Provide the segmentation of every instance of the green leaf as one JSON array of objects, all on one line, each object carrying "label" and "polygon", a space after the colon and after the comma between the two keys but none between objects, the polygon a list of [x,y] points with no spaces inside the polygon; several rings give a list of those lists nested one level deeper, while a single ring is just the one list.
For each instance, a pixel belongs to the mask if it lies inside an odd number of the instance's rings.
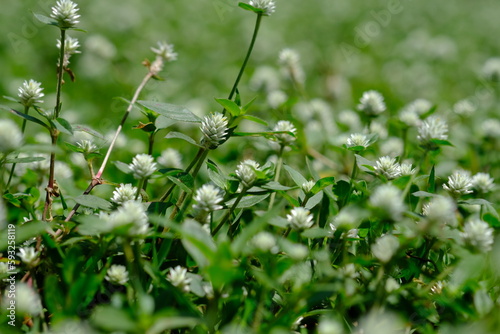
[{"label": "green leaf", "polygon": [[322,201],[324,192],[320,191],[317,193],[308,200],[305,206],[306,209],[310,210],[320,203]]},{"label": "green leaf", "polygon": [[21,102],[17,99],[13,97],[7,96],[4,95],[3,98],[9,101],[17,103],[19,103]]},{"label": "green leaf", "polygon": [[201,122],[201,119],[186,108],[187,107],[172,104],[153,101],[138,101],[137,103],[146,108],[166,117],[177,121],[198,123]]},{"label": "green leaf", "polygon": [[83,206],[95,209],[110,210],[112,205],[111,204],[111,203],[104,199],[93,195],[81,195],[75,198],[74,197],[75,202]]},{"label": "green leaf", "polygon": [[246,3],[239,2],[238,6],[246,10],[254,12],[258,14],[259,13],[264,13],[264,11],[263,10],[252,6]]},{"label": "green leaf", "polygon": [[240,117],[243,119],[244,119],[260,124],[265,125],[263,126],[268,126],[268,123],[264,120],[258,117],[250,115],[244,115]]},{"label": "green leaf", "polygon": [[124,309],[120,309],[110,306],[97,306],[90,320],[95,326],[107,331],[112,332],[118,331],[132,333],[140,332],[138,328],[138,322]]},{"label": "green leaf", "polygon": [[375,163],[359,155],[355,154],[356,162],[359,169],[365,172],[372,172],[374,169]]},{"label": "green leaf", "polygon": [[135,129],[139,129],[145,132],[150,133],[155,131],[156,130],[156,126],[151,122],[145,123],[139,122],[139,125],[138,125],[132,128]]},{"label": "green leaf", "polygon": [[214,256],[216,251],[216,246],[211,236],[199,223],[188,218],[182,225],[181,234],[182,232],[182,238],[181,240],[184,247],[197,263],[201,267],[205,267],[215,260]]},{"label": "green leaf", "polygon": [[53,274],[46,277],[44,281],[44,289],[43,289],[45,300],[47,307],[51,314],[53,314],[56,319],[60,314],[64,312],[64,307],[65,301],[64,292],[61,288],[61,283],[56,275]]},{"label": "green leaf", "polygon": [[11,112],[11,113],[29,121],[39,124],[48,129],[49,129],[49,126],[39,119],[37,118],[26,114],[15,110],[11,108],[1,105],[0,104],[0,109]]},{"label": "green leaf", "polygon": [[49,17],[46,16],[41,14],[33,13],[34,17],[39,21],[42,23],[49,25],[58,26],[58,22]]},{"label": "green leaf", "polygon": [[336,184],[335,183],[335,178],[333,177],[324,177],[326,178],[322,178],[316,182],[311,191],[312,194],[317,194],[317,193],[330,185]]},{"label": "green leaf", "polygon": [[169,179],[177,185],[184,191],[188,193],[192,193],[194,188],[194,180],[190,173],[181,172],[176,175],[168,175],[167,178]]},{"label": "green leaf", "polygon": [[436,145],[441,146],[453,146],[451,147],[455,146],[450,142],[446,140],[435,139],[431,139],[430,142]]},{"label": "green leaf", "polygon": [[331,233],[325,229],[317,227],[316,227],[305,230],[301,234],[302,236],[307,238],[312,239],[323,238],[331,236]]},{"label": "green leaf", "polygon": [[177,121],[166,117],[161,115],[157,117],[155,121],[155,125],[157,129],[165,129],[177,123]]},{"label": "green leaf", "polygon": [[[248,196],[242,198],[242,200],[238,203],[237,208],[248,208],[253,206],[266,199],[271,194],[266,194],[262,195]],[[236,200],[236,198],[234,198],[226,202],[226,204],[228,207],[233,205]]]},{"label": "green leaf", "polygon": [[84,151],[83,149],[75,145],[73,145],[67,142],[65,142],[66,147],[72,151],[78,153],[83,153]]},{"label": "green leaf", "polygon": [[34,162],[47,160],[43,157],[23,157],[21,158],[14,158],[8,159],[7,158],[6,163],[29,163]]},{"label": "green leaf", "polygon": [[25,224],[19,226],[19,225],[8,224],[6,229],[4,229],[0,235],[0,251],[3,251],[7,249],[9,237],[9,231],[15,231],[15,241],[18,246],[23,242],[27,240],[37,236],[45,232],[49,226],[46,222],[40,221],[36,221],[34,222],[29,222]]},{"label": "green leaf", "polygon": [[428,192],[433,193],[435,193],[436,189],[435,178],[435,166],[433,166],[430,173],[428,181]]},{"label": "green leaf", "polygon": [[431,193],[423,191],[418,191],[411,194],[416,197],[434,197],[438,196],[438,195]]},{"label": "green leaf", "polygon": [[266,189],[278,191],[287,191],[295,188],[291,187],[284,186],[279,183],[274,181],[271,181],[261,186],[261,188]]},{"label": "green leaf", "polygon": [[78,131],[87,133],[91,135],[104,141],[105,139],[105,137],[100,133],[96,131],[85,125],[77,124],[73,124],[72,127],[73,131]]},{"label": "green leaf", "polygon": [[164,333],[169,330],[186,327],[190,327],[190,328],[194,327],[201,322],[199,319],[192,317],[170,316],[166,316],[159,314],[161,315],[156,316],[153,325],[147,330],[147,334],[157,334]]},{"label": "green leaf", "polygon": [[340,180],[335,184],[334,189],[334,193],[338,198],[338,202],[340,203],[344,203],[347,196],[349,196],[349,191],[351,188],[349,182],[348,182],[344,180]]},{"label": "green leaf", "polygon": [[73,135],[73,130],[71,124],[66,120],[62,118],[57,118],[57,119],[53,121],[59,131],[69,135]]},{"label": "green leaf", "polygon": [[214,99],[226,110],[230,112],[230,113],[233,117],[237,117],[241,114],[241,110],[239,106],[234,102],[230,100],[226,99],[216,98]]},{"label": "green leaf", "polygon": [[198,147],[203,147],[197,143],[194,139],[184,134],[177,132],[170,132],[163,138],[169,139],[173,139],[173,138],[185,140],[186,141],[193,145],[197,146]]},{"label": "green leaf", "polygon": [[[251,100],[241,108],[242,112],[242,114],[245,114],[253,103],[254,103],[257,98],[258,97],[255,97]],[[267,127],[267,122],[266,125]]]},{"label": "green leaf", "polygon": [[207,167],[208,175],[211,181],[221,189],[225,189],[227,180],[226,178],[215,163],[209,159],[207,161]]},{"label": "green leaf", "polygon": [[121,171],[126,174],[130,174],[132,172],[130,168],[129,164],[124,163],[120,161],[115,161],[114,163],[117,168]]},{"label": "green leaf", "polygon": [[293,180],[297,186],[301,187],[303,184],[307,182],[306,178],[301,174],[297,171],[288,165],[286,165],[284,164],[283,166]]}]

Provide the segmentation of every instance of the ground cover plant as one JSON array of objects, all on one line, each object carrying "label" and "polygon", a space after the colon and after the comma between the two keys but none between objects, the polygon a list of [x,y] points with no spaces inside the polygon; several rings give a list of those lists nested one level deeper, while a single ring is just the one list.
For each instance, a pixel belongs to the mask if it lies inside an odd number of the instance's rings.
[{"label": "ground cover plant", "polygon": [[[1,333],[497,333],[500,326],[500,252],[497,180],[500,175],[498,97],[500,62],[496,40],[487,31],[498,26],[494,1],[484,1],[484,10],[467,3],[429,7],[409,1],[384,1],[356,6],[347,1],[304,5],[294,1],[253,0],[241,3],[221,0],[185,8],[180,4],[168,4],[167,25],[175,45],[160,32],[158,42],[148,34],[162,18],[153,8],[126,1],[110,10],[111,3],[82,4],[67,0],[34,3],[31,13],[21,2],[12,10],[22,16],[21,28],[5,33],[11,52],[4,57],[11,66],[1,83],[4,98],[0,108],[0,225]],[[460,26],[446,26],[468,11],[472,13],[466,33]],[[304,33],[295,26],[304,17],[318,34]],[[105,12],[113,23],[110,35],[98,30],[105,22]],[[422,28],[414,13],[429,21],[428,30]],[[445,26],[450,35],[435,33]],[[481,51],[472,51],[481,40]]]}]

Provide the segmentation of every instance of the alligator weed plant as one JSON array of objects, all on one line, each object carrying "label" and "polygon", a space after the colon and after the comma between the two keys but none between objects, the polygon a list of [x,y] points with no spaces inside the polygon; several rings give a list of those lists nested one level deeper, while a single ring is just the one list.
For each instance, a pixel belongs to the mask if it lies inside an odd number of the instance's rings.
[{"label": "alligator weed plant", "polygon": [[[152,59],[143,61],[144,72],[132,96],[124,96],[121,120],[111,135],[104,135],[65,116],[65,106],[72,95],[63,91],[80,84],[70,64],[86,51],[75,36],[83,36],[79,5],[70,0],[57,0],[48,16],[34,14],[42,29],[58,32],[53,84],[26,78],[15,97],[6,96],[0,117],[0,272],[2,333],[336,333],[449,333],[453,330],[495,334],[500,326],[500,244],[495,177],[500,177],[499,162],[485,154],[473,154],[498,148],[498,129],[470,139],[450,135],[468,124],[466,102],[454,109],[464,111],[453,116],[426,99],[417,97],[395,112],[389,108],[387,98],[376,89],[367,89],[347,111],[336,110],[307,87],[306,74],[298,52],[285,46],[276,57],[276,77],[254,74],[252,81],[260,83],[257,94],[245,91],[255,50],[259,48],[259,30],[276,15],[275,0],[254,0],[239,4],[233,15],[253,15],[256,25],[240,38],[241,66],[227,86],[227,95],[214,98],[219,107],[202,115],[168,101],[168,91],[160,101],[141,98],[150,83],[159,81],[165,68],[175,67],[184,47],[162,41],[150,48]],[[136,152],[125,143],[131,135],[142,139],[144,151]],[[489,80],[493,86],[500,72],[499,66],[489,65]]]}]

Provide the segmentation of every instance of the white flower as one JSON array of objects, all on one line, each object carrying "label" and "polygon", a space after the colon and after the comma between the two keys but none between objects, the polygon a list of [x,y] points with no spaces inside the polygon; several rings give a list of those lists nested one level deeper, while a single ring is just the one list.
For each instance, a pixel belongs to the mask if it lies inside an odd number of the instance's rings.
[{"label": "white flower", "polygon": [[220,143],[226,139],[228,128],[228,120],[223,114],[216,112],[204,118],[200,128],[203,134],[202,144],[204,144],[206,148],[213,149],[217,148],[220,144]]},{"label": "white flower", "polygon": [[483,131],[485,136],[495,138],[500,138],[500,120],[493,118],[489,118],[491,119],[487,119],[482,122],[481,127]]},{"label": "white flower", "polygon": [[82,149],[84,155],[87,155],[96,151],[97,150],[97,146],[94,144],[92,140],[81,140],[76,143],[78,147]]},{"label": "white flower", "polygon": [[380,211],[386,216],[394,220],[398,220],[401,216],[405,209],[401,191],[396,187],[390,184],[385,184],[376,188],[370,197],[370,202],[373,208]]},{"label": "white flower", "polygon": [[235,172],[239,180],[240,180],[244,187],[248,188],[252,186],[257,180],[256,171],[260,171],[260,165],[253,160],[248,159],[240,163],[237,167],[236,172]]},{"label": "white flower", "polygon": [[374,116],[379,114],[386,110],[386,105],[385,105],[383,96],[379,92],[372,90],[363,93],[362,97],[360,99],[360,103],[358,106],[358,110],[365,112],[368,115]]},{"label": "white flower", "polygon": [[354,239],[359,238],[358,232],[360,231],[357,229],[351,229],[347,231],[346,238]]},{"label": "white flower", "polygon": [[16,123],[9,119],[0,119],[0,158],[2,152],[7,152],[14,151],[22,145],[23,141],[23,136],[21,132]]},{"label": "white flower", "polygon": [[139,179],[143,179],[148,177],[152,175],[156,170],[156,164],[154,161],[153,157],[147,154],[138,154],[133,158],[132,162],[129,167],[133,174],[134,178]]},{"label": "white flower", "polygon": [[177,58],[177,53],[174,52],[174,45],[159,41],[157,44],[158,44],[158,48],[154,48],[152,47],[151,49],[156,55],[162,58],[166,61],[175,61]]},{"label": "white flower", "polygon": [[7,263],[8,262],[0,262],[0,275],[3,275],[8,273],[9,271],[9,267]]},{"label": "white flower", "polygon": [[[134,200],[138,189],[130,184],[123,184],[123,183],[113,191],[113,196],[110,200],[115,203],[120,205],[128,201]],[[139,194],[138,201],[142,200],[141,196]]]},{"label": "white flower", "polygon": [[78,18],[81,16],[77,14],[78,9],[76,4],[72,1],[68,0],[59,0],[56,2],[56,6],[52,7],[52,12],[50,16],[55,19],[58,23],[60,28],[65,29],[74,27],[78,22],[79,24]]},{"label": "white flower", "polygon": [[[69,35],[66,35],[64,48],[63,67],[67,67],[70,63],[69,58],[70,60],[71,55],[81,53],[78,49],[80,46],[78,39],[70,37]],[[60,49],[61,47],[61,41],[59,38],[57,41],[57,48]]]},{"label": "white flower", "polygon": [[419,115],[421,115],[429,111],[432,107],[432,103],[429,101],[425,99],[419,98],[421,99],[417,99],[410,103],[407,107],[412,109]]},{"label": "white flower", "polygon": [[167,149],[163,151],[162,150],[161,156],[157,159],[159,164],[165,167],[170,168],[178,168],[178,169],[182,168],[182,158],[178,150],[170,148]]},{"label": "white flower", "polygon": [[386,263],[392,258],[396,251],[399,247],[399,243],[398,239],[394,236],[389,234],[386,234],[376,240],[376,242],[371,246],[372,254],[382,262]]},{"label": "white flower", "polygon": [[204,184],[201,188],[197,189],[194,199],[197,203],[193,205],[193,209],[208,212],[212,212],[223,208],[219,203],[223,202],[223,197],[221,196],[220,189],[211,184]]},{"label": "white flower", "polygon": [[[16,309],[19,313],[23,314],[27,314],[35,316],[41,313],[43,308],[41,302],[40,297],[36,291],[26,283],[16,282],[15,301]],[[7,289],[5,295],[4,302],[9,303],[11,299],[7,297]]]},{"label": "white flower", "polygon": [[393,179],[399,177],[401,174],[400,166],[399,163],[397,163],[395,158],[392,158],[388,156],[387,156],[379,158],[376,162],[375,169],[375,170],[379,175],[383,175],[388,179]]},{"label": "white flower", "polygon": [[282,67],[282,71],[291,81],[299,84],[303,84],[305,80],[305,75],[303,70],[300,64],[300,57],[298,53],[294,50],[289,48],[285,48],[280,52],[279,57],[279,62]]},{"label": "white flower", "polygon": [[402,163],[400,166],[400,171],[402,176],[408,176],[412,175],[416,173],[416,169],[414,168],[413,167],[411,163]]},{"label": "white flower", "polygon": [[274,91],[269,92],[267,96],[267,103],[274,109],[276,109],[282,105],[287,101],[288,97],[286,93],[280,90],[272,90]]},{"label": "white flower", "polygon": [[28,81],[24,81],[21,87],[18,88],[18,95],[20,99],[21,104],[27,107],[29,107],[37,103],[44,103],[41,99],[44,95],[43,90],[41,87],[41,83],[31,79]]},{"label": "white flower", "polygon": [[306,209],[302,207],[297,207],[292,209],[289,215],[287,215],[287,220],[290,226],[294,229],[299,230],[303,230],[311,227],[314,223],[313,219],[313,215]]},{"label": "white flower", "polygon": [[361,123],[359,115],[355,112],[351,110],[342,110],[338,115],[338,122],[348,127],[349,130],[353,131],[357,131],[361,129]]},{"label": "white flower", "polygon": [[490,80],[493,81],[500,81],[500,58],[496,57],[495,58],[491,58],[487,60],[483,67],[482,71],[485,77]]},{"label": "white flower", "polygon": [[478,219],[473,219],[465,224],[464,230],[461,234],[462,241],[466,247],[474,251],[484,253],[489,252],[492,248],[493,240],[494,238],[493,233],[493,229],[485,222]]},{"label": "white flower", "polygon": [[184,292],[188,292],[190,291],[190,287],[189,285],[192,279],[187,277],[187,269],[182,267],[178,265],[174,268],[170,268],[167,276],[167,280],[171,282],[172,285],[178,288]]},{"label": "white flower", "polygon": [[470,101],[466,99],[459,101],[453,106],[453,111],[457,114],[467,117],[471,116],[476,110],[477,109],[475,105]]},{"label": "white flower", "polygon": [[462,195],[472,193],[472,185],[469,171],[458,170],[460,171],[455,171],[452,175],[448,177],[448,183],[443,185],[444,189],[455,195]]},{"label": "white flower", "polygon": [[310,192],[314,186],[315,185],[315,181],[311,180],[304,182],[301,187],[305,194],[311,193]]},{"label": "white flower", "polygon": [[23,263],[24,263],[29,267],[33,267],[37,265],[38,263],[38,259],[40,255],[40,252],[36,251],[34,247],[24,247],[19,249],[19,253],[17,253]]},{"label": "white flower", "polygon": [[346,143],[347,147],[358,147],[360,146],[366,148],[370,145],[368,137],[366,135],[359,133],[353,133],[355,134],[351,134]]},{"label": "white flower", "polygon": [[320,334],[344,334],[345,332],[342,325],[338,322],[332,319],[326,317],[322,317],[320,321],[317,328],[317,333]]},{"label": "white flower", "polygon": [[419,134],[417,138],[423,145],[427,145],[431,144],[431,140],[435,139],[442,140],[446,140],[448,137],[447,133],[448,131],[448,126],[446,122],[440,118],[436,116],[430,116],[419,126],[418,131]]},{"label": "white flower", "polygon": [[417,112],[416,112],[412,109],[403,109],[399,114],[399,118],[401,122],[405,123],[408,126],[418,126],[422,123],[421,122],[420,118]]},{"label": "white flower", "polygon": [[431,233],[437,236],[440,235],[445,225],[456,226],[456,216],[455,218],[456,204],[451,198],[442,196],[436,196],[431,199],[431,201],[423,206],[423,214],[427,219],[421,223],[424,229],[429,228]]},{"label": "white flower", "polygon": [[106,280],[113,284],[120,285],[125,285],[129,279],[129,275],[127,270],[125,266],[121,265],[111,265],[109,269],[107,271],[105,278]]},{"label": "white flower", "polygon": [[[289,132],[295,134],[297,130],[291,122],[283,120],[282,120],[277,123],[273,129],[274,132],[278,132],[283,131]],[[293,136],[287,133],[283,133],[281,134],[275,134],[275,137],[280,144],[283,145],[288,145],[294,141],[295,141],[295,136]]]},{"label": "white flower", "polygon": [[271,0],[250,0],[249,4],[254,7],[263,10],[264,12],[263,14],[268,16],[274,13],[275,11],[275,1]]},{"label": "white flower", "polygon": [[263,231],[265,232],[260,232],[253,237],[251,241],[252,245],[258,249],[263,252],[269,252],[276,253],[278,249],[277,248],[276,239],[271,233]]},{"label": "white flower", "polygon": [[490,192],[494,187],[494,181],[490,176],[488,173],[477,173],[477,174],[473,176],[471,180],[472,186],[475,189],[479,192],[484,193]]},{"label": "white flower", "polygon": [[108,222],[110,230],[117,230],[122,228],[125,226],[130,226],[126,232],[127,236],[135,236],[142,235],[146,233],[149,226],[148,223],[148,218],[146,211],[144,207],[140,202],[136,201],[127,201],[122,204],[117,210],[112,212],[109,216],[103,214],[102,217]]}]

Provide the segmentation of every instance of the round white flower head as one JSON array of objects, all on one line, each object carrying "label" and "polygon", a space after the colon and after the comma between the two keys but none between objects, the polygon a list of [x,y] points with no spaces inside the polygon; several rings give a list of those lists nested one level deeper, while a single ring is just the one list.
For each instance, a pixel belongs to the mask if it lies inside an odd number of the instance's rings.
[{"label": "round white flower head", "polygon": [[[273,131],[277,132],[282,131],[284,131],[292,133],[295,135],[296,131],[297,131],[293,124],[289,121],[281,120],[274,126]],[[288,145],[294,141],[296,140],[295,136],[293,136],[287,133],[283,133],[281,134],[276,134],[275,137],[278,142],[283,146]]]},{"label": "round white flower head", "polygon": [[267,96],[267,101],[270,106],[274,109],[276,109],[282,105],[287,101],[288,97],[286,93],[280,90],[274,90],[270,92],[269,92]]},{"label": "round white flower head", "polygon": [[352,239],[359,238],[358,232],[360,231],[357,229],[351,229],[347,231],[346,238],[350,238]]},{"label": "round white flower head", "polygon": [[446,122],[440,118],[436,116],[431,116],[424,120],[418,128],[418,139],[423,145],[427,145],[431,144],[432,139],[446,140],[448,137],[447,133],[448,131],[448,126]]},{"label": "round white flower head", "polygon": [[286,76],[288,76],[290,80],[299,84],[303,84],[305,79],[305,75],[303,70],[300,64],[300,57],[298,53],[294,50],[289,48],[285,48],[280,52],[279,57],[279,63],[282,67],[282,70]]},{"label": "round white flower head", "polygon": [[263,252],[269,252],[276,253],[278,249],[277,248],[276,240],[274,236],[271,233],[263,231],[264,232],[260,232],[253,237],[251,241],[251,244],[259,250]]},{"label": "round white flower head", "polygon": [[394,220],[398,220],[401,216],[405,209],[401,191],[396,187],[390,184],[385,184],[376,188],[371,195],[369,200],[373,208],[381,211],[385,216]]},{"label": "round white flower head", "polygon": [[416,113],[413,109],[407,108],[409,109],[404,109],[399,113],[399,117],[400,121],[404,123],[408,126],[418,126],[422,123],[421,122],[420,118],[417,112]]},{"label": "round white flower head", "polygon": [[37,265],[39,261],[40,252],[36,251],[34,247],[24,247],[19,249],[19,253],[17,253],[22,262],[31,268]]},{"label": "round white flower head", "polygon": [[123,228],[125,226],[131,226],[126,232],[128,236],[135,236],[142,235],[146,233],[148,229],[148,219],[145,208],[140,202],[136,201],[127,201],[122,204],[117,210],[112,212],[109,216],[103,216],[107,221],[111,230],[115,230]]},{"label": "round white flower head", "polygon": [[363,93],[362,97],[360,99],[360,103],[358,106],[358,110],[365,112],[367,115],[374,116],[379,114],[386,110],[386,105],[385,105],[383,96],[377,91],[373,90],[370,90]]},{"label": "round white flower head", "polygon": [[190,291],[190,286],[191,278],[187,277],[187,269],[182,267],[178,265],[174,268],[170,268],[167,276],[167,280],[174,286],[178,288],[182,291],[186,293]]},{"label": "round white flower head", "polygon": [[313,219],[313,215],[308,210],[303,207],[297,207],[292,209],[289,215],[287,215],[287,220],[290,226],[294,229],[299,230],[303,230],[311,227],[314,223]]},{"label": "round white flower head", "polygon": [[494,241],[493,230],[487,223],[478,219],[474,219],[467,222],[464,227],[464,231],[461,233],[461,237],[462,241],[466,247],[475,252],[479,252],[484,253],[488,252],[492,249],[493,241]]},{"label": "round white flower head", "polygon": [[7,274],[9,272],[9,268],[7,263],[5,262],[0,262],[0,275]]},{"label": "round white flower head", "polygon": [[132,172],[135,179],[143,179],[148,177],[152,175],[157,169],[156,164],[154,161],[153,157],[147,154],[138,154],[133,158],[132,163],[128,166]]},{"label": "round white flower head", "polygon": [[28,81],[24,81],[21,87],[18,88],[18,95],[20,99],[20,103],[25,106],[29,107],[37,103],[44,103],[41,99],[44,95],[43,90],[41,87],[41,83],[31,79]]},{"label": "round white flower head", "polygon": [[387,126],[386,125],[379,122],[373,121],[370,124],[369,129],[369,133],[371,134],[375,134],[379,137],[378,138],[384,139],[387,138],[388,134]]},{"label": "round white flower head", "polygon": [[351,110],[343,110],[338,114],[337,119],[338,117],[338,122],[348,127],[349,130],[353,131],[357,131],[361,129],[361,121],[359,115],[355,111]]},{"label": "round white flower head", "polygon": [[166,61],[173,61],[177,60],[177,53],[174,52],[174,46],[173,44],[169,44],[163,41],[164,42],[160,41],[158,43],[157,42],[158,46],[157,48],[152,47],[151,50],[158,56],[162,58]]},{"label": "round white flower head", "polygon": [[238,178],[241,182],[244,187],[249,188],[257,181],[256,171],[260,170],[261,168],[259,164],[253,160],[247,159],[249,160],[245,160],[238,165],[235,172]]},{"label": "round white flower head", "polygon": [[495,138],[500,138],[500,121],[496,119],[492,118],[490,118],[482,122],[481,127],[484,134],[484,136]]},{"label": "round white flower head", "polygon": [[81,16],[76,12],[79,10],[74,2],[70,0],[59,0],[56,2],[56,6],[52,7],[52,12],[50,16],[57,21],[61,29],[66,29],[74,27],[78,22],[79,24],[78,18]]},{"label": "round white flower head", "polygon": [[170,148],[167,149],[163,151],[162,150],[161,156],[157,159],[159,164],[165,167],[170,168],[178,168],[178,169],[182,168],[182,158],[178,150]]},{"label": "round white flower head", "polygon": [[97,150],[97,146],[94,144],[92,140],[81,140],[76,143],[78,147],[82,149],[84,155],[87,155],[96,151]]},{"label": "round white flower head", "polygon": [[209,149],[214,149],[218,147],[222,141],[226,139],[228,128],[228,120],[222,113],[215,112],[210,115],[205,117],[203,120],[200,128],[203,134],[202,144]]},{"label": "round white flower head", "polygon": [[314,180],[310,180],[305,182],[301,185],[301,187],[305,194],[306,194],[310,193],[315,184],[315,182]]},{"label": "round white flower head", "polygon": [[223,202],[223,197],[221,196],[220,189],[211,184],[204,184],[201,188],[197,189],[194,199],[197,203],[192,206],[196,210],[207,212],[212,212],[223,208],[219,203]]},{"label": "round white flower head", "polygon": [[345,334],[342,324],[333,319],[327,318],[328,317],[324,317],[322,318],[321,318],[317,328],[317,333],[320,334]]},{"label": "round white flower head", "polygon": [[23,136],[16,123],[9,119],[0,119],[0,153],[6,153],[15,150],[21,146],[23,142]]},{"label": "round white flower head", "polygon": [[421,115],[429,111],[432,107],[432,103],[429,101],[425,99],[419,98],[421,99],[417,99],[410,103],[407,107],[412,109],[413,110],[419,115]]},{"label": "round white flower head", "polygon": [[481,193],[486,193],[491,191],[494,187],[494,179],[492,179],[488,173],[477,173],[477,174],[473,176],[471,181],[472,185],[473,188],[477,191]]},{"label": "round white flower head", "polygon": [[111,265],[106,274],[105,279],[111,283],[117,285],[125,285],[129,279],[129,274],[125,266],[121,265],[117,265],[113,264],[115,265]]},{"label": "round white flower head", "polygon": [[371,248],[373,255],[383,263],[387,263],[393,256],[399,247],[399,243],[398,239],[394,236],[389,234],[386,234],[376,240],[375,244],[372,244]]},{"label": "round white flower head", "polygon": [[500,58],[498,57],[494,57],[496,58],[491,58],[487,60],[482,69],[484,76],[488,79],[492,81],[500,81]]},{"label": "round white flower head", "polygon": [[358,133],[353,133],[355,134],[351,134],[347,140],[347,147],[356,147],[360,146],[366,148],[370,145],[368,137],[364,134]]},{"label": "round white flower head", "polygon": [[[34,289],[25,283],[17,282],[16,285],[15,301],[16,309],[19,313],[23,314],[27,314],[35,316],[41,313],[43,308],[41,302],[40,297]],[[7,289],[6,294],[3,302],[9,302],[10,298],[7,298]]]},{"label": "round white flower head", "polygon": [[263,15],[269,16],[275,12],[275,1],[271,0],[250,0],[249,4],[254,7],[263,10]]},{"label": "round white flower head", "polygon": [[443,185],[443,188],[452,194],[458,196],[466,194],[472,193],[472,185],[469,171],[459,170],[454,172],[451,176],[448,177],[448,183]]},{"label": "round white flower head", "polygon": [[427,220],[424,224],[425,228],[429,227],[432,233],[438,236],[445,224],[451,226],[456,226],[456,216],[455,218],[456,204],[451,198],[442,196],[436,196],[427,204],[425,204],[422,211]]},{"label": "round white flower head", "polygon": [[375,170],[379,175],[384,175],[388,180],[393,179],[399,177],[401,174],[400,165],[396,162],[396,158],[392,158],[388,156],[385,156],[380,158],[376,161]]},{"label": "round white flower head", "polygon": [[[63,67],[67,67],[70,63],[69,58],[70,60],[71,55],[81,53],[78,49],[80,46],[78,39],[70,37],[69,35],[66,35],[65,39],[64,52],[63,63]],[[57,48],[60,49],[61,47],[61,41],[59,38],[57,41]]]},{"label": "round white flower head", "polygon": [[408,176],[413,175],[416,173],[416,169],[414,168],[413,167],[411,163],[402,163],[400,166],[400,171],[402,176]]},{"label": "round white flower head", "polygon": [[[119,205],[120,205],[126,202],[134,200],[137,192],[137,188],[133,186],[131,185],[133,184],[120,184],[120,186],[116,188],[113,192],[113,196],[111,199],[111,201]],[[139,195],[138,201],[142,200],[141,196]]]},{"label": "round white flower head", "polygon": [[460,101],[459,101],[453,106],[453,110],[456,114],[461,115],[467,117],[471,116],[477,109],[476,106],[469,100],[465,99]]}]

